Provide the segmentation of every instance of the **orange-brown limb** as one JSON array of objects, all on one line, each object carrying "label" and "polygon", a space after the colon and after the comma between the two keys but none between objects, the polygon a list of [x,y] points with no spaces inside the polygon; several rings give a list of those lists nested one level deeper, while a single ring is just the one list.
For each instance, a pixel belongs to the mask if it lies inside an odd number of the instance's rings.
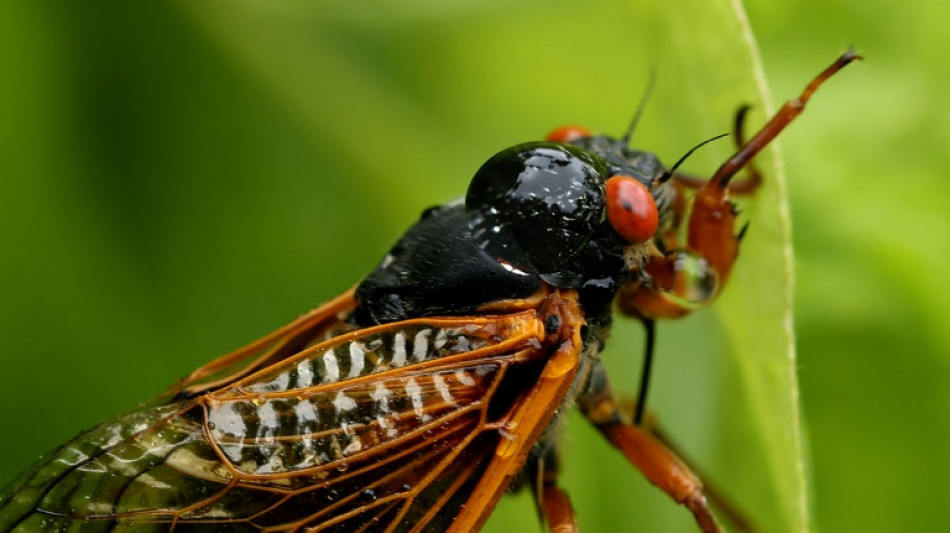
[{"label": "orange-brown limb", "polygon": [[767,145],[804,110],[806,104],[816,90],[829,78],[850,63],[862,57],[852,49],[850,49],[812,80],[798,97],[787,101],[768,123],[764,126],[729,159],[721,165],[709,182],[706,187],[716,186],[721,189],[725,188],[731,178],[740,170],[762,149]]},{"label": "orange-brown limb", "polygon": [[704,533],[715,533],[721,531],[708,505],[701,481],[676,454],[651,435],[648,431],[625,422],[611,391],[602,367],[593,369],[591,387],[586,396],[577,402],[585,415],[610,442],[653,484],[665,492],[678,503],[689,509]]},{"label": "orange-brown limb", "polygon": [[708,506],[702,483],[696,475],[675,454],[646,432],[635,426],[616,421],[597,426],[611,443],[620,450],[629,461],[643,473],[650,482],[665,492],[677,502],[688,508],[694,516],[702,531],[706,533],[721,531]]},{"label": "orange-brown limb", "polygon": [[541,522],[553,533],[577,533],[578,528],[574,511],[567,493],[557,485],[560,468],[559,452],[556,442],[546,446],[538,453],[536,462],[532,465],[534,478],[532,489],[534,493],[538,512]]},{"label": "orange-brown limb", "polygon": [[573,508],[566,492],[562,489],[553,484],[544,486],[541,499],[542,509],[545,520],[551,533],[579,533]]},{"label": "orange-brown limb", "polygon": [[[730,530],[745,533],[753,533],[758,530],[750,518],[718,488],[702,470],[669,436],[663,429],[650,411],[646,411],[641,424],[636,425],[650,434],[684,462],[697,477],[703,480],[704,492],[712,506],[719,511],[718,515],[723,518],[730,526]],[[631,399],[624,398],[619,400],[621,410],[624,420],[629,421],[637,409],[637,403]]]},{"label": "orange-brown limb", "polygon": [[718,510],[720,515],[730,525],[732,530],[744,533],[751,533],[757,530],[751,520],[742,513],[736,505],[731,502],[717,486],[711,483],[708,476],[704,475],[696,466],[695,462],[690,460],[676,444],[651,420],[644,429],[648,431],[661,443],[688,465],[695,475],[704,481],[704,491],[710,503]]},{"label": "orange-brown limb", "polygon": [[861,57],[850,49],[811,81],[798,97],[788,101],[763,127],[737,150],[697,192],[688,222],[686,248],[670,251],[666,257],[653,260],[644,268],[650,283],[637,282],[625,288],[620,297],[620,308],[625,313],[649,319],[680,317],[713,301],[727,281],[738,253],[741,231],[737,237],[735,225],[737,211],[728,198],[730,180],[741,169],[748,166],[752,159],[802,112],[806,103],[821,84],[845,66]]},{"label": "orange-brown limb", "polygon": [[723,163],[705,186],[697,193],[688,227],[688,247],[705,257],[718,275],[720,286],[726,282],[738,250],[738,240],[734,234],[735,209],[728,201],[728,183],[735,174],[744,167],[803,111],[808,100],[823,82],[842,68],[860,57],[855,51],[849,50],[810,82],[800,96],[790,100],[750,139],[729,159]]}]

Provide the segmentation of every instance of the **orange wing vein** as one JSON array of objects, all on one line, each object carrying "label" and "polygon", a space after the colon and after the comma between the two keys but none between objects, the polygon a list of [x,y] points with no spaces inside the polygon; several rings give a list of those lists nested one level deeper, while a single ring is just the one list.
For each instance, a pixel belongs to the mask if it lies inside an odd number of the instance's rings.
[{"label": "orange wing vein", "polygon": [[193,397],[127,415],[93,429],[56,452],[0,500],[0,529],[31,531],[42,527],[75,531],[313,531],[441,531],[453,526],[459,531],[479,526],[525,457],[570,384],[580,347],[575,338],[557,347],[545,347],[543,322],[535,310],[497,316],[418,319],[353,331],[338,327],[338,315],[353,305],[350,293],[244,350],[224,357],[193,374],[184,385]]}]

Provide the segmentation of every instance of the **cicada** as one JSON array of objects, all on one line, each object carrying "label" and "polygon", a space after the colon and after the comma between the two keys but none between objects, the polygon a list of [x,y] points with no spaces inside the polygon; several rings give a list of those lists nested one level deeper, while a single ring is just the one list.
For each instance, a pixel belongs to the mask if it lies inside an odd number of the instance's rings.
[{"label": "cicada", "polygon": [[592,134],[576,126],[555,130],[545,141],[522,144],[498,152],[476,171],[464,199],[426,210],[365,279],[347,292],[258,341],[199,368],[151,404],[81,434],[22,475],[0,498],[0,531],[126,532],[259,531],[419,532],[479,530],[505,491],[525,485],[534,491],[540,515],[553,532],[577,530],[567,493],[558,484],[559,420],[566,406],[574,405],[649,480],[694,515],[702,532],[719,531],[698,477],[641,421],[646,385],[633,418],[614,396],[599,357],[616,308],[652,327],[654,320],[679,317],[710,304],[725,286],[741,244],[730,192],[751,192],[759,181],[755,172],[743,180],[729,181],[800,113],[813,92],[829,77],[859,56],[850,50],[825,70],[746,142],[706,181],[664,166],[653,153],[628,148],[629,132],[620,138]]}]

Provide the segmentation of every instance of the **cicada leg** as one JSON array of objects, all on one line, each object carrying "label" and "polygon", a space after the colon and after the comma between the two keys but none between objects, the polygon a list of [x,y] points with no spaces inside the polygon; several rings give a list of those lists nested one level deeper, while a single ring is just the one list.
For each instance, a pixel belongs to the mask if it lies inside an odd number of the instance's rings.
[{"label": "cicada leg", "polygon": [[543,443],[540,451],[535,452],[537,458],[529,463],[528,471],[533,481],[532,487],[538,512],[542,521],[552,533],[578,533],[578,528],[575,515],[568,493],[557,485],[557,480],[560,470],[560,462],[557,438]]},{"label": "cicada leg", "polygon": [[648,414],[641,427],[660,442],[669,450],[687,464],[693,473],[699,478],[704,480],[704,492],[709,501],[730,526],[730,530],[746,533],[755,532],[756,528],[748,517],[726,497],[697,466],[671,439],[661,428],[653,417]]},{"label": "cicada leg", "polygon": [[[681,247],[678,241],[678,229],[686,208],[684,189],[693,185],[691,177],[683,175],[676,180],[676,196],[672,204],[673,226],[661,238],[660,247],[666,252],[647,263],[642,276],[622,289],[618,302],[621,311],[641,319],[647,330],[647,348],[638,402],[633,424],[623,421],[602,371],[593,376],[591,386],[580,404],[586,415],[617,448],[653,483],[691,510],[704,531],[719,531],[709,510],[700,480],[673,451],[642,425],[656,319],[681,317],[712,302],[728,280],[745,228],[735,232],[736,210],[728,198],[730,192],[752,192],[762,181],[760,172],[750,165],[753,158],[803,111],[805,104],[822,83],[842,68],[861,56],[850,49],[812,80],[798,97],[789,101],[746,143],[742,130],[745,111],[740,109],[735,122],[736,135],[741,144],[736,153],[719,167],[711,179],[694,185],[698,188],[688,220],[686,246]],[[750,177],[731,188],[730,181],[742,168],[750,168]]]},{"label": "cicada leg", "polygon": [[578,529],[573,508],[566,492],[555,484],[551,484],[543,487],[542,500],[542,511],[551,533],[577,533]]},{"label": "cicada leg", "polygon": [[603,368],[598,364],[593,369],[587,389],[577,403],[586,417],[650,482],[665,492],[678,503],[690,510],[704,533],[713,533],[721,531],[708,505],[702,482],[680,458],[645,429],[631,424],[625,421],[619,405],[615,400]]},{"label": "cicada leg", "polygon": [[[729,530],[745,533],[754,533],[758,530],[750,518],[715,484],[711,480],[684,451],[681,447],[677,445],[662,427],[652,413],[647,410],[642,418],[642,422],[635,425],[651,435],[671,452],[687,465],[694,475],[703,481],[703,491],[712,506],[730,527]],[[623,420],[628,422],[634,419],[638,404],[633,400],[621,397],[617,402]]]},{"label": "cicada leg", "polygon": [[[737,212],[729,199],[729,183],[733,176],[742,169],[748,167],[752,159],[803,111],[806,103],[822,83],[842,68],[861,56],[850,49],[810,82],[798,97],[788,101],[763,127],[737,150],[696,193],[688,221],[686,247],[670,249],[663,257],[656,258],[646,265],[645,271],[650,281],[625,287],[619,299],[620,307],[625,313],[647,319],[681,317],[712,302],[726,283],[737,255],[744,228],[736,233],[735,226]],[[673,237],[674,231],[665,236],[664,245],[676,244]],[[755,185],[753,180],[747,187]]]}]

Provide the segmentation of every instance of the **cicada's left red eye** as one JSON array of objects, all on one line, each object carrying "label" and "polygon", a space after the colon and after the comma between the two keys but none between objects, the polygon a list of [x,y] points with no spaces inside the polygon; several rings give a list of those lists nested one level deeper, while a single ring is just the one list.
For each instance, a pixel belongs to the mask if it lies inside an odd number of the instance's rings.
[{"label": "cicada's left red eye", "polygon": [[658,211],[652,194],[642,183],[632,177],[617,175],[606,179],[606,200],[607,220],[616,232],[628,242],[632,244],[642,243],[652,238],[658,227]]},{"label": "cicada's left red eye", "polygon": [[591,137],[591,132],[585,127],[573,125],[569,125],[560,127],[550,132],[546,138],[546,140],[551,142],[568,143],[583,138]]}]

